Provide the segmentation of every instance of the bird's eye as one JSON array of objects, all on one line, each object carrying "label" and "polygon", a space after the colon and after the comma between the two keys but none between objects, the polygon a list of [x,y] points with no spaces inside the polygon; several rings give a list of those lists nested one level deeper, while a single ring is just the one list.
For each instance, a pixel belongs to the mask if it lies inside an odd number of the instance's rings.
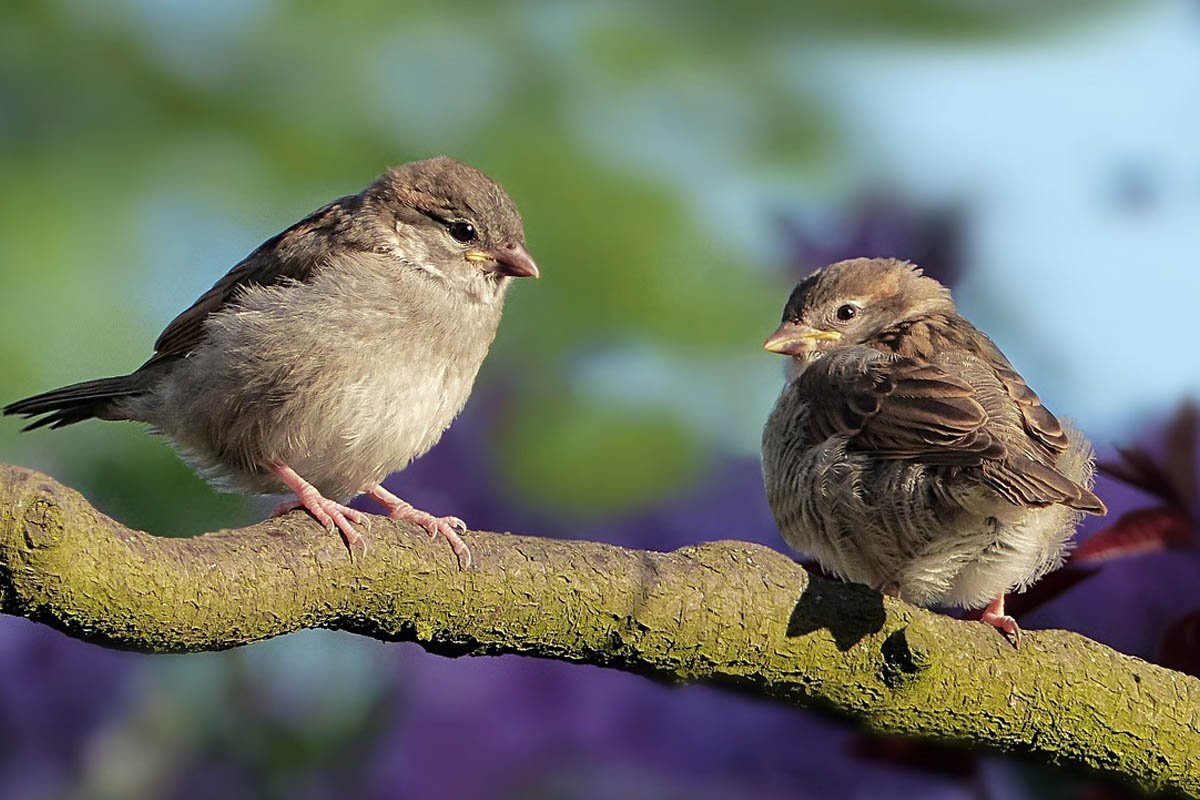
[{"label": "bird's eye", "polygon": [[456,240],[463,243],[472,241],[476,239],[477,233],[475,228],[471,223],[461,220],[452,221],[448,226],[448,233]]},{"label": "bird's eye", "polygon": [[859,310],[858,307],[852,304],[844,304],[837,309],[836,314],[837,319],[844,322],[853,319],[857,314]]}]

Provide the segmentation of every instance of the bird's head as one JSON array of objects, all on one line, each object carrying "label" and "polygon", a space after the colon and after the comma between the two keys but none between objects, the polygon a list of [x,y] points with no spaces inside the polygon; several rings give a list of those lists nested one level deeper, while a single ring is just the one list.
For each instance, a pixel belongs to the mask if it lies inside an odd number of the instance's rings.
[{"label": "bird's head", "polygon": [[386,172],[367,189],[366,196],[391,218],[397,234],[404,243],[402,249],[417,267],[454,285],[482,278],[501,286],[510,277],[539,277],[538,268],[526,248],[522,219],[514,203],[501,186],[473,167],[448,157],[437,157],[404,165]]},{"label": "bird's head", "polygon": [[865,344],[884,331],[902,322],[935,313],[955,313],[955,307],[949,291],[936,280],[924,276],[919,268],[906,262],[892,259],[854,259],[835,263],[812,273],[794,289],[785,307],[780,325],[763,344],[766,350],[803,360],[815,358],[836,347]]}]

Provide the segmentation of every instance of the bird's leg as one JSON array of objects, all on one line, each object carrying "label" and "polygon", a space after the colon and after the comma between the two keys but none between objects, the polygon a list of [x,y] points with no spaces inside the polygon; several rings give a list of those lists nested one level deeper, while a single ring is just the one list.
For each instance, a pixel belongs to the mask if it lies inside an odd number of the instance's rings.
[{"label": "bird's leg", "polygon": [[465,569],[470,566],[472,560],[470,550],[457,531],[467,531],[466,523],[454,516],[438,517],[416,508],[387,490],[381,484],[365,488],[365,492],[386,508],[390,518],[415,523],[423,528],[433,537],[440,535],[448,541],[458,559],[460,567]]},{"label": "bird's leg", "polygon": [[271,516],[280,516],[298,508],[304,508],[326,528],[339,530],[352,556],[358,551],[361,555],[366,556],[366,541],[351,523],[368,524],[369,520],[363,512],[325,498],[316,488],[301,477],[292,469],[284,465],[278,465],[274,467],[275,474],[296,494],[297,500],[282,503],[276,508]]},{"label": "bird's leg", "polygon": [[1022,636],[1020,627],[1014,618],[1004,614],[1004,607],[1005,595],[1001,595],[989,603],[983,611],[980,617],[980,621],[994,627],[1003,633],[1012,643],[1015,648],[1019,649]]}]

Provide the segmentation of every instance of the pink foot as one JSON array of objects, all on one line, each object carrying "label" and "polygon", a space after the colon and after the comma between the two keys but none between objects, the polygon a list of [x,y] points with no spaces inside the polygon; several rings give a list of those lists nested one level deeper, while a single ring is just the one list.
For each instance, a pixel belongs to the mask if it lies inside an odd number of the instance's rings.
[{"label": "pink foot", "polygon": [[1001,596],[989,603],[980,616],[980,621],[994,627],[1003,633],[1011,642],[1015,649],[1019,649],[1022,637],[1021,629],[1014,618],[1004,614],[1004,595]]},{"label": "pink foot", "polygon": [[464,521],[454,516],[438,517],[416,508],[390,492],[381,485],[376,485],[367,489],[365,492],[386,508],[391,519],[412,522],[422,527],[433,537],[440,535],[448,541],[458,560],[461,569],[466,569],[472,564],[470,549],[458,533],[467,531],[467,527]]},{"label": "pink foot", "polygon": [[329,530],[339,530],[352,557],[356,554],[363,558],[366,553],[366,539],[355,529],[354,524],[370,524],[367,515],[358,510],[325,498],[320,492],[289,467],[281,465],[275,468],[276,475],[297,495],[297,500],[282,503],[274,509],[272,516],[277,517],[299,508],[304,508],[320,523]]}]

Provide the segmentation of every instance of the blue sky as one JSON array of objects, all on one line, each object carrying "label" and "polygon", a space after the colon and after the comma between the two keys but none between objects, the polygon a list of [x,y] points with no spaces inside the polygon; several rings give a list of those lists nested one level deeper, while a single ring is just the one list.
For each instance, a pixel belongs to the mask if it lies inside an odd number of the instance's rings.
[{"label": "blue sky", "polygon": [[1200,13],[1194,3],[1152,3],[1064,35],[1047,36],[1015,45],[927,47],[849,44],[805,56],[803,68],[826,71],[827,100],[838,108],[850,139],[848,172],[865,181],[886,180],[921,201],[961,201],[971,210],[968,246],[974,270],[957,293],[962,310],[993,335],[1044,397],[1084,425],[1097,440],[1116,433],[1121,424],[1174,404],[1183,393],[1200,394],[1200,361],[1193,332],[1200,298]]}]

